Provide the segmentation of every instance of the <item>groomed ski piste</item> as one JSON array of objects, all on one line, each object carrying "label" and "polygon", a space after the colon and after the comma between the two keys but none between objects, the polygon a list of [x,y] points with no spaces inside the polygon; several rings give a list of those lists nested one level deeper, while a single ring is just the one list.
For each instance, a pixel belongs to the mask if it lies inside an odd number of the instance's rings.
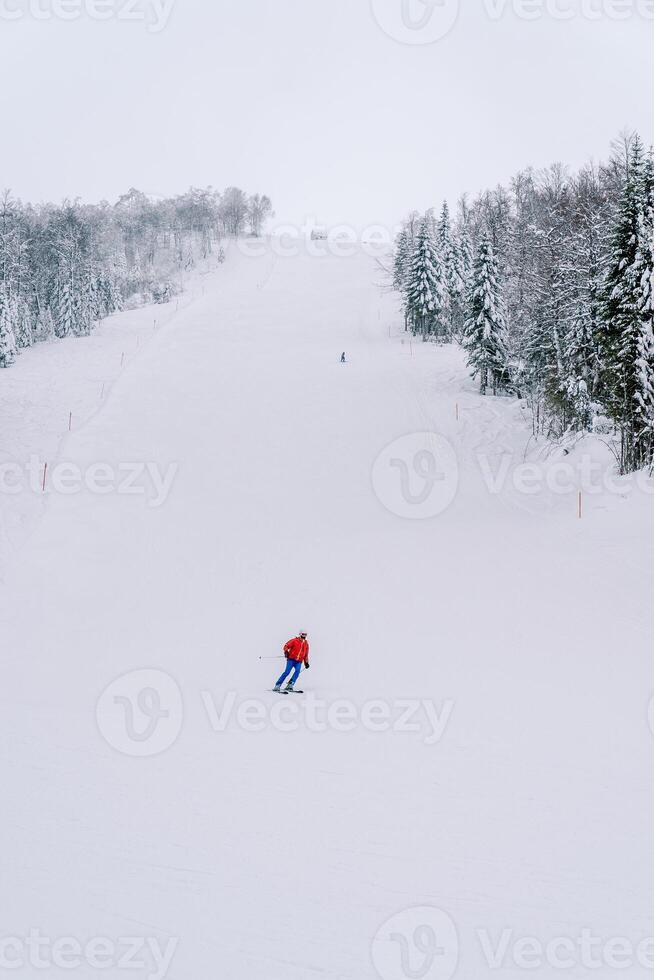
[{"label": "groomed ski piste", "polygon": [[[91,340],[30,349],[0,380],[2,445],[14,461],[34,452],[49,464],[45,485],[3,494],[2,701],[3,807],[2,953],[18,977],[169,977],[173,980],[341,980],[473,977],[540,975],[590,975],[638,977],[651,974],[651,880],[654,744],[647,711],[654,688],[651,636],[654,500],[646,481],[588,487],[583,465],[611,463],[600,437],[560,450],[532,438],[527,410],[517,399],[480,397],[459,349],[408,341],[394,295],[383,292],[373,256],[279,255],[264,245],[258,258],[231,247],[226,264],[176,304],[113,316]],[[281,646],[301,629],[309,632],[312,668],[300,677],[301,697],[279,697],[270,690],[282,668]],[[633,944],[629,968],[617,971],[617,936]],[[66,428],[70,400],[77,399],[71,433]],[[47,382],[60,359],[56,392]],[[128,339],[130,357],[116,370]]]}]

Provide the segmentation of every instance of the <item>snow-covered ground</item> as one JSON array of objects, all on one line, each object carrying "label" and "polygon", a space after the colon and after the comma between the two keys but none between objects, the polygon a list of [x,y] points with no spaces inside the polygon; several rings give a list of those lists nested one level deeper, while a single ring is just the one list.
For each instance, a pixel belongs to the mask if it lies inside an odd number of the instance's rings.
[{"label": "snow-covered ground", "polygon": [[[16,551],[22,547],[43,511],[45,500],[41,492],[43,468],[64,455],[68,432],[85,425],[111,395],[114,383],[135,356],[139,356],[157,331],[165,327],[191,306],[196,297],[203,295],[207,274],[221,275],[212,264],[205,263],[203,268],[188,279],[186,290],[167,304],[143,307],[110,317],[97,326],[89,337],[64,339],[45,344],[41,343],[21,353],[15,365],[0,377],[0,468],[0,577]],[[30,492],[17,492],[29,485]],[[23,471],[20,479],[16,467]]]},{"label": "snow-covered ground", "polygon": [[[518,942],[528,936],[547,947],[539,975],[587,976],[593,956],[600,976],[647,976],[647,945],[632,953],[629,970],[617,970],[616,936],[637,944],[654,933],[650,909],[654,749],[647,708],[654,686],[650,647],[653,501],[646,485],[630,495],[624,482],[593,495],[581,469],[586,454],[607,463],[608,453],[597,440],[560,459],[531,442],[528,421],[517,401],[479,397],[457,349],[408,343],[391,296],[381,294],[372,257],[243,255],[234,249],[225,266],[156,333],[151,309],[113,318],[102,328],[110,340],[94,360],[94,340],[33,351],[1,378],[2,446],[16,459],[43,452],[63,489],[57,464],[68,460],[71,492],[1,498],[10,538],[21,513],[20,553],[11,560],[2,597],[3,882],[1,952],[17,977],[125,977],[128,936],[141,974],[182,980],[476,978],[492,973],[489,949],[500,945],[501,977],[522,977],[539,947]],[[305,696],[283,698],[269,692],[282,661],[268,660],[299,629],[309,630],[313,668],[302,677]],[[87,410],[72,404],[66,381],[94,393],[111,378],[111,390]],[[116,358],[134,338],[135,317],[143,320],[140,348],[117,373]],[[37,967],[33,931],[58,947],[40,946],[49,973]],[[89,420],[65,434],[69,410]],[[141,493],[121,492],[128,469]],[[50,365],[57,377],[57,394],[45,386]],[[545,459],[541,471],[515,469]],[[508,464],[494,493],[487,485]],[[580,521],[578,488],[586,485]]]}]

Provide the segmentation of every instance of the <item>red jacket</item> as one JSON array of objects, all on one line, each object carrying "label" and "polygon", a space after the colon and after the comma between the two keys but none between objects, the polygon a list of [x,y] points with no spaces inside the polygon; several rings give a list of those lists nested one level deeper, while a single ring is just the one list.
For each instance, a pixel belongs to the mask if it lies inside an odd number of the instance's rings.
[{"label": "red jacket", "polygon": [[308,640],[296,637],[288,641],[284,648],[284,652],[287,658],[295,661],[304,662],[308,662],[309,658],[309,645]]}]

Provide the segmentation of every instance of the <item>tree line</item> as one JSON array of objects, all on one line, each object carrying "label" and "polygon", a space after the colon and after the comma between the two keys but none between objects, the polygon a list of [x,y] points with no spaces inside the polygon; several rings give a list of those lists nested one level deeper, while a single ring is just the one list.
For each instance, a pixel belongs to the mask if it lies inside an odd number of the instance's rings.
[{"label": "tree line", "polygon": [[0,199],[0,367],[10,367],[19,352],[40,341],[89,334],[97,322],[119,309],[148,302],[166,302],[179,290],[182,272],[191,268],[200,257],[206,258],[213,253],[219,262],[225,258],[221,240],[247,233],[259,236],[273,208],[268,196],[257,194],[249,196],[240,188],[230,187],[221,193],[211,188],[192,188],[185,194],[158,201],[133,188],[114,204],[85,205],[78,201],[36,206],[21,203],[6,192]]},{"label": "tree line", "polygon": [[534,431],[557,439],[572,432],[597,431],[617,436],[612,443],[622,474],[654,463],[654,160],[636,133],[615,142],[608,163],[587,165],[573,174],[559,164],[536,174],[531,168],[518,173],[509,184],[481,194],[472,203],[463,195],[453,221],[446,203],[439,215],[411,213],[398,235],[394,252],[393,287],[401,294],[406,328],[427,341],[461,343],[473,376],[479,380],[481,393],[507,393],[526,399],[532,411]]}]

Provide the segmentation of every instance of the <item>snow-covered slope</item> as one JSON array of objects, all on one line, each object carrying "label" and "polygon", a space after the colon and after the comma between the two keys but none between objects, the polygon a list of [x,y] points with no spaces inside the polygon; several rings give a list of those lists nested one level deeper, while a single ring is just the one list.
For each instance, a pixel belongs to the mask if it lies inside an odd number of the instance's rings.
[{"label": "snow-covered slope", "polygon": [[[424,976],[450,980],[456,961],[452,932],[440,932],[445,954],[431,958],[422,925],[456,924],[460,977],[481,977],[490,971],[480,930],[496,945],[505,929],[513,930],[501,976],[524,975],[510,945],[522,937],[626,936],[635,943],[654,932],[649,912],[654,746],[646,714],[654,683],[650,662],[653,499],[644,492],[586,494],[580,521],[576,483],[561,495],[545,484],[525,494],[511,477],[493,494],[483,478],[509,452],[513,468],[536,453],[518,403],[477,396],[458,351],[407,342],[391,297],[381,295],[371,257],[247,257],[233,250],[225,270],[132,358],[89,423],[65,439],[60,453],[84,474],[100,462],[111,492],[50,493],[43,517],[8,575],[2,601],[3,936],[110,940],[116,948],[101,972],[87,949],[77,975],[117,978],[122,937],[142,937],[142,974],[184,980],[292,980]],[[429,519],[417,519],[429,458],[411,435],[428,431],[449,439],[458,460],[458,489],[450,506]],[[305,697],[282,698],[269,692],[282,661],[268,660],[299,629],[309,630],[313,668],[302,676]],[[116,493],[108,476],[140,462],[174,478],[170,492]],[[435,493],[454,491],[457,477],[437,441]],[[14,976],[44,976],[18,942],[8,952],[24,965]],[[150,950],[173,940],[171,964],[157,968]],[[578,952],[570,976],[587,974]],[[405,912],[419,905],[446,913]],[[55,965],[52,977],[76,975]],[[647,975],[637,963],[628,976]]]}]

